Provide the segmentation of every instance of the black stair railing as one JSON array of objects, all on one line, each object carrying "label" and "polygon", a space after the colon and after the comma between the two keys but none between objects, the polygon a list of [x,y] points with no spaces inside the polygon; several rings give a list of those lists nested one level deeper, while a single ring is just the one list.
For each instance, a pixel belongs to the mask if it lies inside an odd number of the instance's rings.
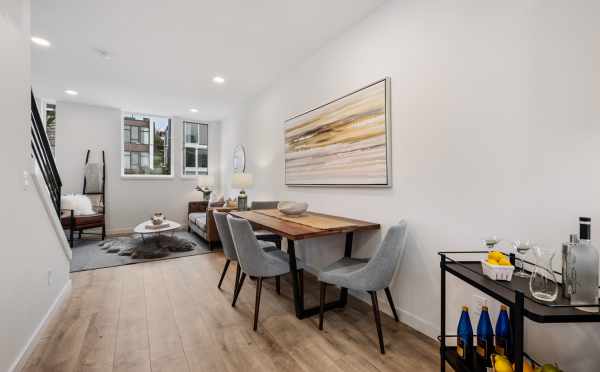
[{"label": "black stair railing", "polygon": [[47,186],[51,200],[59,218],[61,210],[61,190],[62,184],[54,159],[42,120],[37,107],[33,92],[31,92],[31,133],[32,135],[31,144],[33,156],[35,158]]}]

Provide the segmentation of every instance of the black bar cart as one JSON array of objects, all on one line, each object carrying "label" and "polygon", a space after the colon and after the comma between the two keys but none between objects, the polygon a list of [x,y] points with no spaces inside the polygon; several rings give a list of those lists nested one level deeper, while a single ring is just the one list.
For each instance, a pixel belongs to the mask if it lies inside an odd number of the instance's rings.
[{"label": "black bar cart", "polygon": [[[456,372],[484,372],[485,368],[477,364],[475,360],[469,361],[460,360],[454,347],[446,345],[446,338],[457,336],[446,334],[446,274],[449,273],[509,307],[513,339],[513,358],[515,362],[515,372],[523,372],[524,343],[524,319],[527,318],[538,323],[571,323],[600,322],[600,312],[588,312],[577,309],[566,299],[559,296],[554,302],[542,302],[535,299],[529,292],[529,279],[514,276],[510,282],[502,281],[494,281],[483,274],[480,260],[474,258],[481,258],[488,251],[479,251],[457,252],[440,252],[441,286],[441,307],[440,364],[442,372],[446,371],[446,361]],[[452,257],[473,257],[467,260],[459,260]],[[514,254],[510,259],[514,264]]]}]

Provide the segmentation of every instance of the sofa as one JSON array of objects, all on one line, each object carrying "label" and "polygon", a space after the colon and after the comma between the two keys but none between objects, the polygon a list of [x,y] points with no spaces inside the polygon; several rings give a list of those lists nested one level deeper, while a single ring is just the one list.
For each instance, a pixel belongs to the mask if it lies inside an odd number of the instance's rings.
[{"label": "sofa", "polygon": [[194,201],[188,203],[188,231],[196,233],[206,241],[210,250],[220,243],[220,241],[213,214],[214,210],[221,211],[228,211],[235,210],[235,208],[228,208],[224,207],[224,203],[211,203],[208,201]]}]

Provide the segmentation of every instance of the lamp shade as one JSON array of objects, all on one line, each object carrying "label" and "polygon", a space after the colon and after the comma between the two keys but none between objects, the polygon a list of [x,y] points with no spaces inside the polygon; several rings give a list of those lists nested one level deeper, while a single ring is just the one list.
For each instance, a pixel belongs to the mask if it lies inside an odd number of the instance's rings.
[{"label": "lamp shade", "polygon": [[215,182],[215,179],[213,175],[199,175],[197,179],[198,186],[204,187],[205,186],[214,186]]},{"label": "lamp shade", "polygon": [[243,189],[250,187],[253,185],[253,179],[252,174],[246,173],[234,173],[232,177],[232,187],[236,188]]}]

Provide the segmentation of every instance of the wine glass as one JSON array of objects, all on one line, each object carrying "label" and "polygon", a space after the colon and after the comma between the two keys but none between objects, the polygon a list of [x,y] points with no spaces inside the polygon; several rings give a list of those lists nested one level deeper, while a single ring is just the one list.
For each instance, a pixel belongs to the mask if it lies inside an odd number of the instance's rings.
[{"label": "wine glass", "polygon": [[483,242],[487,247],[489,251],[490,251],[494,250],[496,245],[502,241],[502,239],[494,235],[495,236],[490,236],[484,239],[483,238]]},{"label": "wine glass", "polygon": [[527,253],[533,246],[532,242],[528,240],[517,240],[512,243],[517,253],[517,257],[520,256],[520,268],[517,264],[517,270],[513,275],[523,278],[529,278],[530,274],[524,271],[524,260]]}]

